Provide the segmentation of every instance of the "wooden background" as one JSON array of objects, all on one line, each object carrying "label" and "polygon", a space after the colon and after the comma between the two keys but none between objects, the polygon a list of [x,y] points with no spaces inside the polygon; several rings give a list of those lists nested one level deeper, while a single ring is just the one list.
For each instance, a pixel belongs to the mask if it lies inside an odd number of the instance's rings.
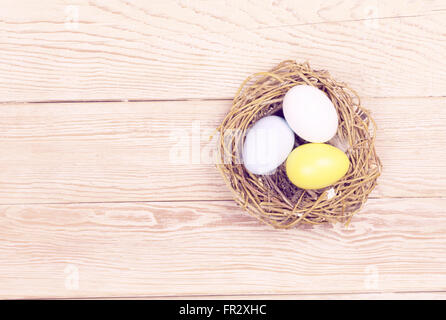
[{"label": "wooden background", "polygon": [[[0,298],[255,298],[355,298],[446,298],[446,0],[419,1],[343,0],[331,1],[255,0],[71,0],[0,0]],[[384,165],[383,176],[363,211],[356,216],[348,228],[338,224],[279,231],[261,224],[237,208],[212,163],[213,144],[207,137],[223,118],[241,81],[252,73],[267,70],[286,58],[309,63],[315,68],[328,69],[335,78],[349,83],[363,98],[363,105],[371,110],[378,125],[377,148]]]}]

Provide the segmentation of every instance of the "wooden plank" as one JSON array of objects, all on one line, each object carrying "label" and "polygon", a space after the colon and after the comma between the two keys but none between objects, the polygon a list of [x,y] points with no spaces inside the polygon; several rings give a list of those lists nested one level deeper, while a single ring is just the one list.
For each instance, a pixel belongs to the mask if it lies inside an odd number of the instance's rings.
[{"label": "wooden plank", "polygon": [[378,293],[345,293],[341,294],[337,293],[325,294],[285,294],[263,295],[217,295],[219,296],[213,295],[177,296],[147,296],[125,297],[98,297],[80,298],[90,300],[103,299],[112,300],[116,299],[121,300],[259,300],[257,301],[266,300],[446,300],[446,292],[437,291],[439,292],[398,292],[394,293],[390,292]]},{"label": "wooden plank", "polygon": [[[1,107],[0,128],[0,204],[135,201],[202,200],[228,200],[232,198],[214,165],[215,141],[208,138],[230,107],[231,101],[172,101],[168,102],[95,103],[6,104]],[[376,147],[384,165],[383,173],[373,197],[443,197],[446,193],[446,150],[442,147],[446,138],[446,98],[405,99],[365,99],[363,105],[372,110],[378,129]]]},{"label": "wooden plank", "polygon": [[445,251],[446,239],[446,199],[371,199],[362,212],[357,215],[349,228],[336,224],[276,231],[245,214],[231,201],[53,205],[24,205],[0,206],[0,294],[1,298],[46,297],[79,297],[228,295],[323,294],[381,293],[427,291],[446,291]]},{"label": "wooden plank", "polygon": [[[67,5],[65,1],[38,2],[22,1],[7,2],[0,15],[0,34],[2,41],[0,53],[0,101],[108,100],[137,99],[163,100],[201,98],[231,98],[242,81],[250,74],[269,69],[279,62],[286,59],[309,60],[313,67],[328,69],[337,79],[347,82],[363,96],[395,97],[416,96],[446,96],[446,63],[443,57],[446,47],[445,35],[446,23],[445,5],[443,1],[414,2],[408,6],[397,6],[380,1],[364,4],[360,1],[312,1],[305,5],[291,1],[266,2],[259,6],[253,1],[230,1],[229,5],[217,2],[191,1],[164,2],[80,1]],[[394,14],[407,17],[393,19]]]},{"label": "wooden plank", "polygon": [[367,1],[353,0],[330,1],[316,0],[309,2],[298,2],[291,0],[274,1],[268,0],[249,1],[221,0],[153,0],[149,2],[144,0],[134,0],[130,2],[121,0],[94,1],[76,0],[68,2],[64,0],[54,0],[38,3],[32,0],[3,1],[3,9],[0,16],[3,22],[10,23],[32,24],[51,21],[55,23],[67,25],[67,29],[77,27],[69,24],[79,23],[78,28],[84,25],[100,24],[105,25],[116,25],[118,21],[130,24],[132,28],[143,28],[148,32],[166,35],[174,33],[201,33],[210,31],[216,33],[230,32],[237,31],[241,28],[252,29],[304,24],[340,22],[348,20],[376,20],[396,17],[419,16],[428,15],[446,10],[446,5],[442,0],[412,1],[396,0],[392,3],[382,0]]}]

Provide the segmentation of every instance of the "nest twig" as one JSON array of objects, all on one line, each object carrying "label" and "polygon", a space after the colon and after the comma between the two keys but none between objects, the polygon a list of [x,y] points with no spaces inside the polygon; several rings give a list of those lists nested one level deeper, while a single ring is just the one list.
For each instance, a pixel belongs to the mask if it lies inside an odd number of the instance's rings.
[{"label": "nest twig", "polygon": [[[288,228],[301,223],[314,224],[338,221],[348,223],[353,215],[362,208],[381,173],[382,166],[374,147],[376,126],[368,110],[361,107],[359,97],[356,92],[343,83],[336,82],[327,71],[311,69],[308,63],[299,64],[293,61],[284,61],[268,72],[254,74],[243,82],[233,101],[232,107],[218,128],[219,134],[219,160],[217,166],[228,186],[234,194],[235,201],[249,213],[262,221],[277,228]],[[254,175],[247,171],[242,163],[241,157],[244,138],[247,130],[260,118],[282,112],[282,101],[285,94],[289,89],[300,84],[313,85],[325,92],[334,104],[339,117],[339,124],[336,136],[329,142],[346,152],[351,164],[348,172],[342,179],[329,187],[317,190],[303,190],[291,183],[287,177],[283,163],[273,175]],[[295,145],[306,143],[298,138]]]}]

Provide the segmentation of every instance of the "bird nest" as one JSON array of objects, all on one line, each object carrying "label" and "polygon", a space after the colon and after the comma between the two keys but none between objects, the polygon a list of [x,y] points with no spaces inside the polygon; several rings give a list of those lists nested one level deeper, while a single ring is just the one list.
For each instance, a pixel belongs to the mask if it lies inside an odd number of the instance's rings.
[{"label": "bird nest", "polygon": [[[340,222],[349,223],[353,215],[361,209],[376,184],[383,168],[374,147],[376,126],[368,110],[362,107],[357,93],[343,83],[335,81],[326,70],[312,70],[308,63],[299,64],[293,61],[284,61],[268,72],[263,72],[252,75],[243,82],[234,99],[230,110],[218,128],[219,133],[218,144],[218,168],[238,204],[249,213],[263,222],[278,228],[288,228],[301,224],[318,224],[326,222]],[[298,188],[287,178],[284,163],[272,175],[255,175],[245,169],[242,159],[242,150],[246,132],[254,123],[265,116],[274,115],[282,116],[282,100],[287,91],[295,85],[312,85],[325,92],[336,108],[339,119],[339,124],[336,136],[327,143],[337,147],[346,153],[350,161],[350,166],[346,175],[331,186],[316,190],[306,190]],[[295,147],[308,142],[297,137]]]}]

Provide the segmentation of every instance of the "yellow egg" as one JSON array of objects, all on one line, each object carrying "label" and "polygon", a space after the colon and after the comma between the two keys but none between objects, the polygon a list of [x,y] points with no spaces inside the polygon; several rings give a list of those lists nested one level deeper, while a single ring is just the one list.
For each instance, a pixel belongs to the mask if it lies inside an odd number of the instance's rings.
[{"label": "yellow egg", "polygon": [[343,177],[348,171],[350,163],[346,154],[336,147],[322,143],[307,143],[296,148],[291,152],[286,161],[286,173],[291,182],[302,189],[317,189],[326,187],[334,183]]}]

